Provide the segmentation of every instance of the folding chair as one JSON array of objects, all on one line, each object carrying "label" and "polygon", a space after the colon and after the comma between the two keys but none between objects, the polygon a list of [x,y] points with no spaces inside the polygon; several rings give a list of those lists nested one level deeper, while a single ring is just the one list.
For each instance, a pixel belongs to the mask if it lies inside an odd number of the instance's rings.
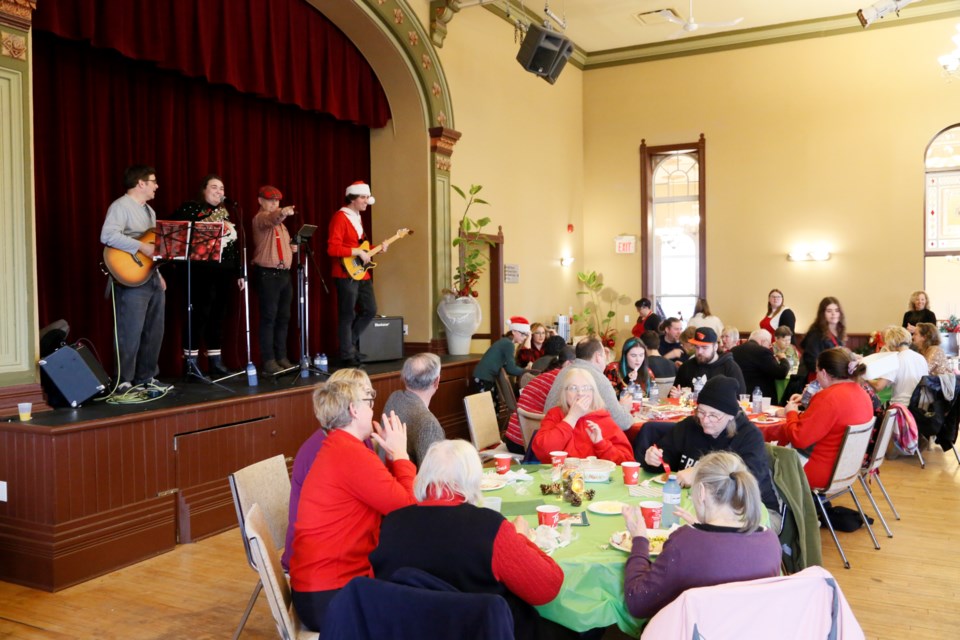
[{"label": "folding chair", "polygon": [[662,377],[658,378],[654,378],[654,382],[657,386],[660,400],[662,402],[666,402],[666,400],[669,396],[670,391],[674,385],[675,377]]},{"label": "folding chair", "polygon": [[488,459],[497,453],[508,453],[506,446],[501,439],[497,415],[491,392],[486,391],[480,393],[464,396],[464,404],[471,441],[477,449],[482,459]]},{"label": "folding chair", "polygon": [[[229,475],[228,478],[248,561],[252,569],[259,571],[251,551],[245,527],[245,514],[253,504],[260,504],[260,512],[272,535],[272,540],[280,543],[280,549],[285,542],[288,524],[289,501],[291,485],[285,457],[280,455],[252,464]],[[237,639],[242,631],[263,586],[262,580],[258,579],[233,638]]]},{"label": "folding chair", "polygon": [[878,432],[873,451],[861,469],[859,475],[859,480],[889,537],[894,536],[881,512],[867,483],[871,478],[875,479],[891,509],[896,519],[900,521],[900,517],[880,478],[879,469],[885,458],[885,454],[895,426],[896,414],[895,410],[887,410],[884,415]]},{"label": "folding chair", "polygon": [[499,412],[501,429],[505,429],[510,416],[517,410],[517,400],[513,385],[505,370],[501,368],[497,375],[496,384],[499,397],[506,409],[506,413],[500,414]]},{"label": "folding chair", "polygon": [[868,447],[875,418],[865,424],[849,426],[844,436],[830,480],[826,487],[810,487],[819,496],[815,501],[827,525],[844,563],[845,568],[849,569],[850,565],[848,561],[823,503],[847,493],[852,497],[860,515],[862,521],[866,526],[875,548],[879,550],[880,546],[873,532],[872,528],[852,487],[859,477],[865,454]]}]

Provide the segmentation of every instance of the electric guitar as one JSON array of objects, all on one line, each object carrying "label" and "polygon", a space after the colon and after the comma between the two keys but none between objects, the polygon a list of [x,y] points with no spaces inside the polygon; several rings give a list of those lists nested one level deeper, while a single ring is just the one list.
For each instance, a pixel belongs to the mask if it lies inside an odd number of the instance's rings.
[{"label": "electric guitar", "polygon": [[[129,287],[136,287],[142,285],[149,279],[155,264],[153,259],[139,251],[134,255],[116,248],[105,246],[103,253],[103,263],[111,276],[120,283]],[[150,244],[154,244],[156,239],[156,229],[148,229],[137,240]]]},{"label": "electric guitar", "polygon": [[[371,261],[365,264],[359,256],[351,256],[342,258],[341,259],[343,267],[350,277],[355,280],[362,280],[365,276],[367,271],[376,267],[376,263]],[[371,258],[382,250],[394,241],[405,237],[414,233],[411,229],[403,228],[398,230],[395,235],[385,240],[375,248],[370,249],[369,242],[365,241],[358,247],[369,254]]]}]

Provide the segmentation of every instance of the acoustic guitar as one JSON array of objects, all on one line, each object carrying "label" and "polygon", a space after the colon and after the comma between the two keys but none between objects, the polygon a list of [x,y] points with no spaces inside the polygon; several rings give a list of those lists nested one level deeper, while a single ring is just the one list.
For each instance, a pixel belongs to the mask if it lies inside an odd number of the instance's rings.
[{"label": "acoustic guitar", "polygon": [[[105,246],[103,253],[103,262],[112,277],[118,282],[129,287],[136,287],[142,285],[149,279],[155,264],[153,259],[139,251],[134,255],[116,248]],[[150,244],[154,244],[156,239],[156,229],[149,229],[140,236],[137,240]]]},{"label": "acoustic guitar", "polygon": [[[362,280],[368,271],[376,267],[376,263],[372,262],[365,264],[359,256],[350,256],[341,258],[343,267],[350,277],[355,280]],[[385,240],[375,248],[370,249],[369,242],[365,241],[358,247],[367,252],[372,257],[396,240],[403,238],[414,233],[411,229],[403,228],[398,230],[395,235]]]}]

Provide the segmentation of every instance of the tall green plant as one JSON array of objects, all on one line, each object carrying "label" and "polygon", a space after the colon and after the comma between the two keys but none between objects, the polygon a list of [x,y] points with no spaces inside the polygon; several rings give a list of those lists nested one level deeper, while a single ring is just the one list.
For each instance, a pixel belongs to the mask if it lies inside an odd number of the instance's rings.
[{"label": "tall green plant", "polygon": [[475,287],[489,262],[489,254],[483,249],[494,244],[482,236],[482,229],[491,222],[489,217],[475,219],[468,216],[472,205],[486,205],[490,203],[476,196],[482,189],[482,185],[472,185],[467,193],[455,185],[450,186],[467,203],[458,226],[458,235],[452,240],[452,246],[458,250],[459,258],[452,288],[443,291],[458,297],[477,297],[478,293]]},{"label": "tall green plant", "polygon": [[627,296],[618,294],[614,289],[604,286],[602,273],[593,271],[589,272],[577,272],[578,280],[583,289],[577,292],[578,296],[586,297],[582,312],[573,316],[574,322],[579,324],[578,333],[600,338],[606,346],[611,347],[615,345],[617,332],[616,325],[617,309],[618,305],[628,305],[632,302]]}]

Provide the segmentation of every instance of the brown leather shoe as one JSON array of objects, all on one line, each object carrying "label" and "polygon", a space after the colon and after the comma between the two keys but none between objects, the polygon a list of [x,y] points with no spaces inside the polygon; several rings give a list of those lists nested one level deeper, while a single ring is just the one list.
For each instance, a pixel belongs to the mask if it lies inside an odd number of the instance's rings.
[{"label": "brown leather shoe", "polygon": [[276,360],[267,360],[263,365],[263,373],[270,375],[275,375],[280,373],[284,370]]},{"label": "brown leather shoe", "polygon": [[288,369],[294,366],[291,361],[286,358],[287,357],[282,357],[277,360],[277,364],[284,369]]}]

